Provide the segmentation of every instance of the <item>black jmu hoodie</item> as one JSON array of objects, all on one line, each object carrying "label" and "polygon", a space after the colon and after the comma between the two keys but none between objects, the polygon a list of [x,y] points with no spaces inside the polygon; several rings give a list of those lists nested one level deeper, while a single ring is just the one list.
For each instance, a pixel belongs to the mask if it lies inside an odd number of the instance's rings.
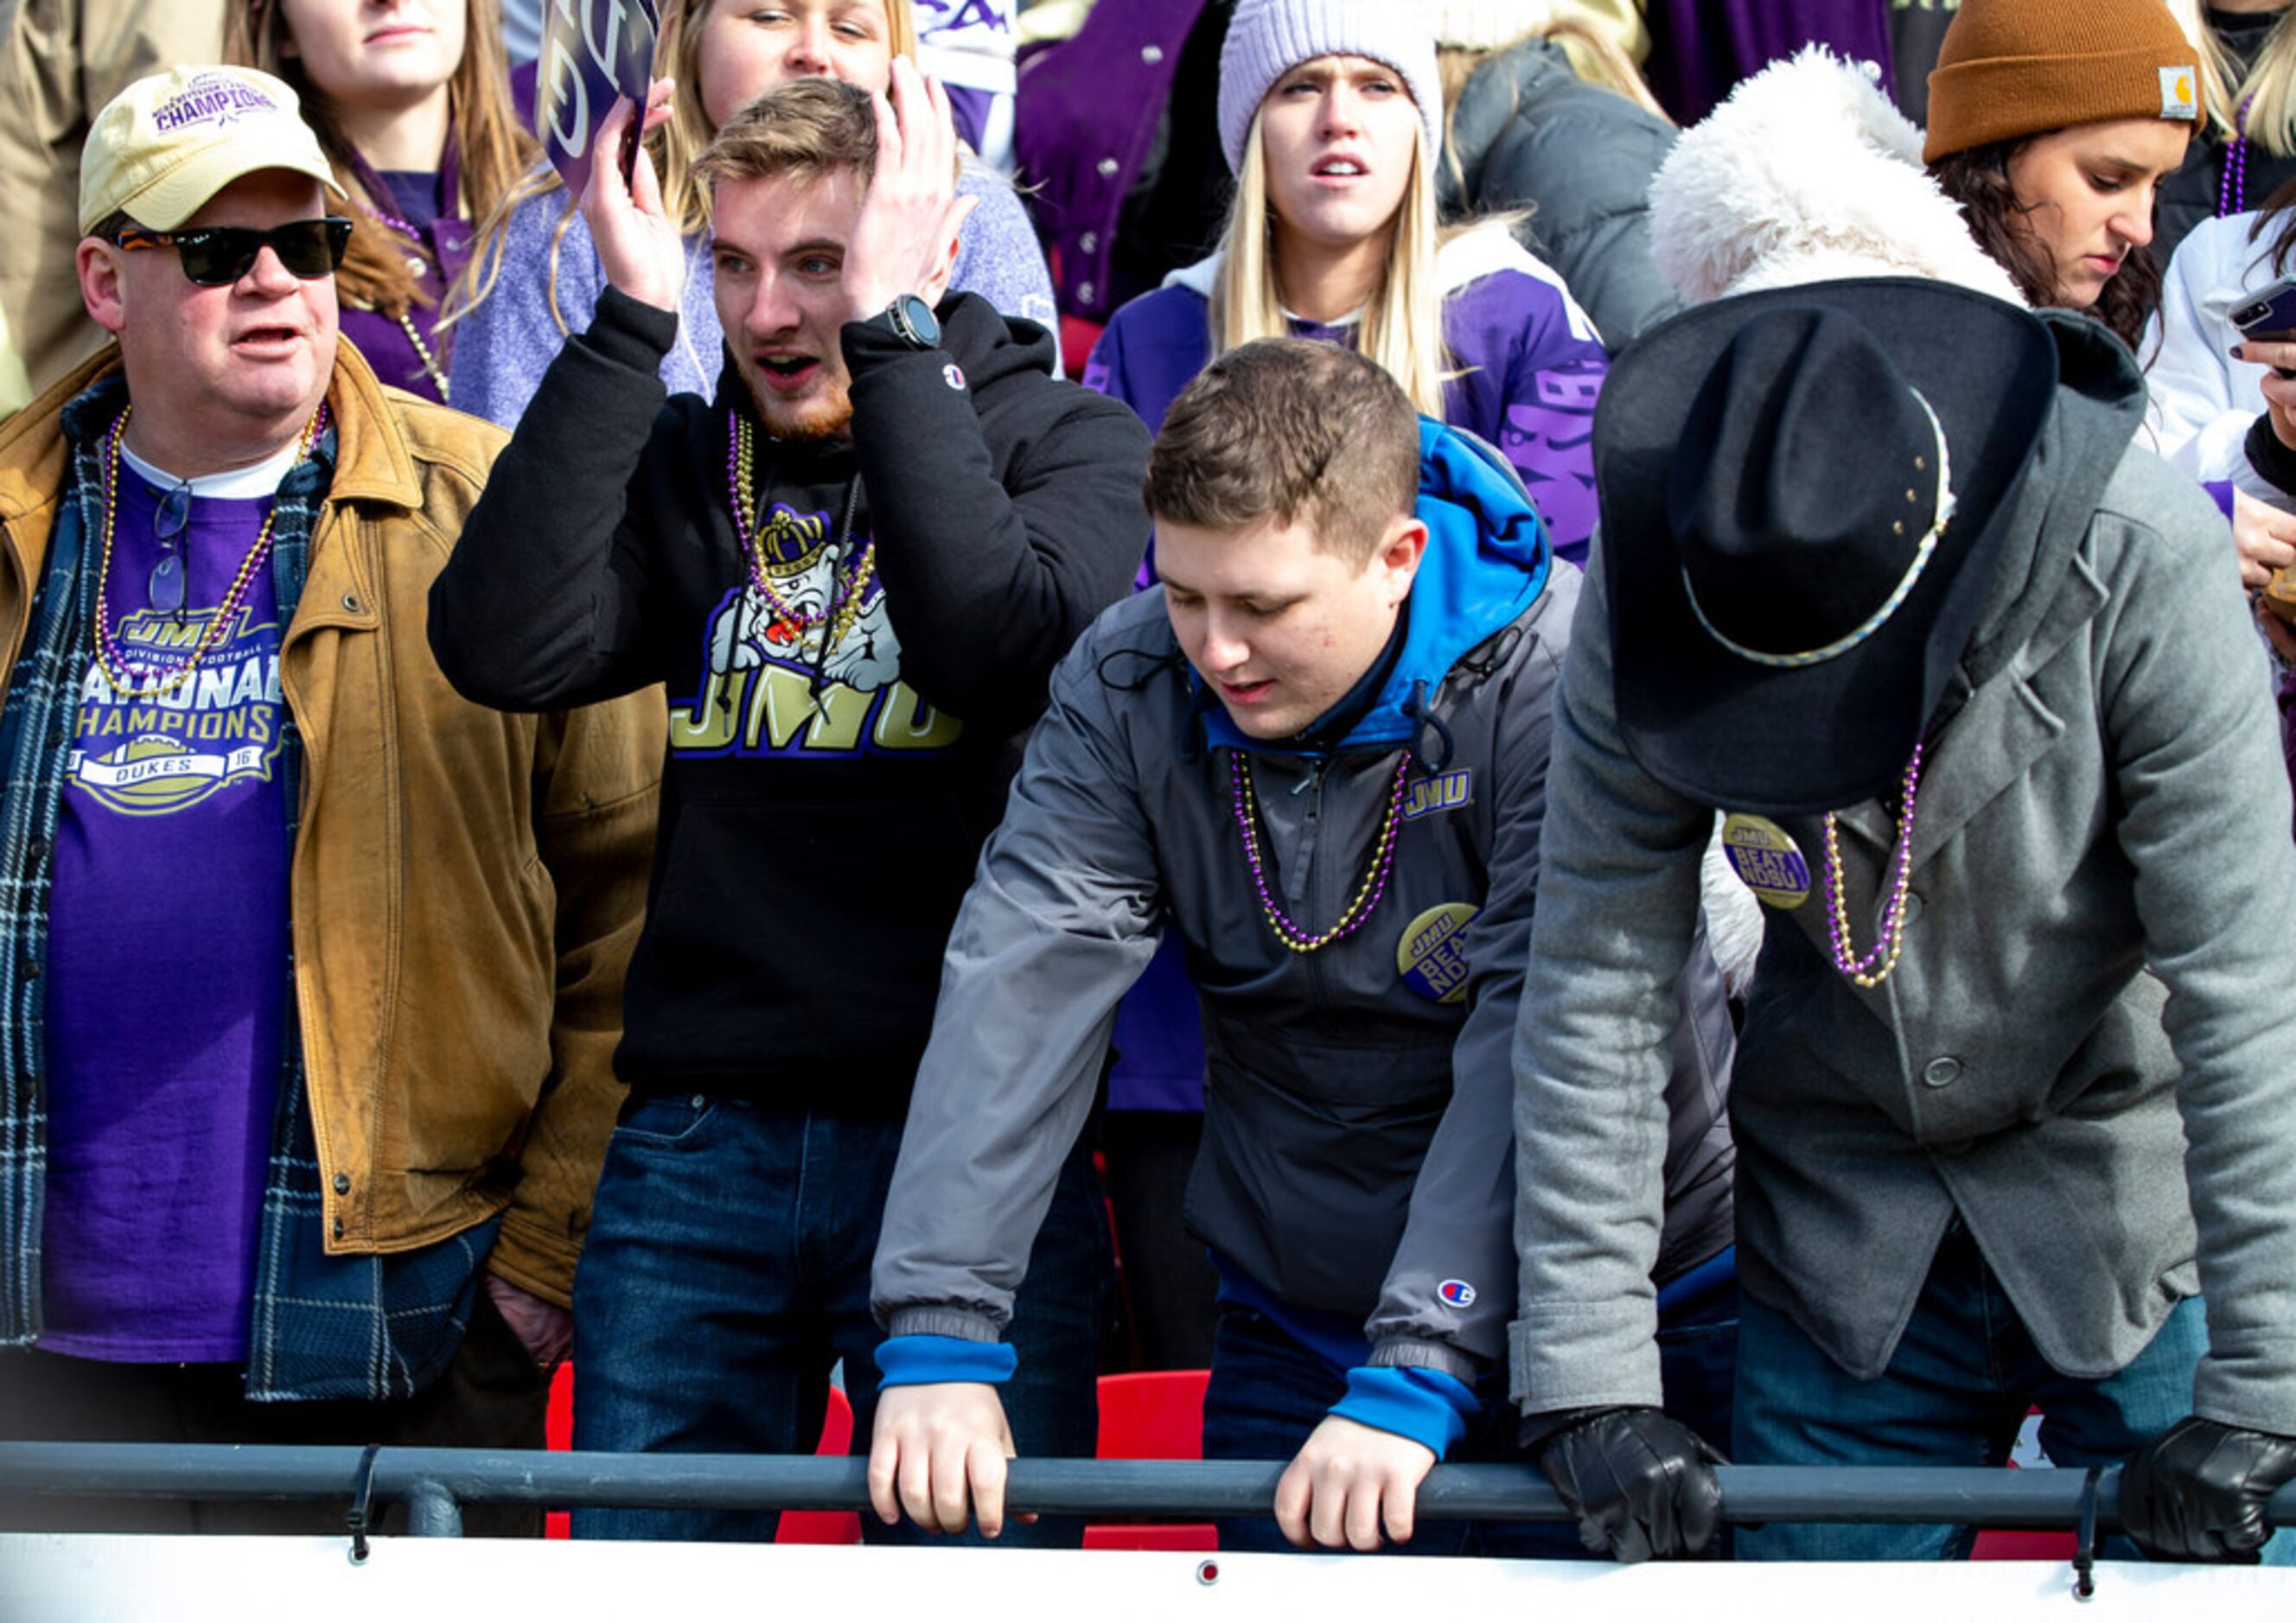
[{"label": "black jmu hoodie", "polygon": [[[1146,430],[1123,406],[1049,376],[1050,339],[964,294],[942,305],[943,348],[918,353],[865,323],[842,330],[854,414],[850,444],[785,444],[767,439],[730,360],[714,401],[665,394],[657,374],[676,317],[609,290],[588,331],[566,343],[521,421],[430,598],[430,641],[441,668],[463,694],[504,709],[552,709],[664,684],[671,724],[648,915],[628,971],[618,1072],[639,1092],[705,1092],[795,1107],[877,1113],[900,1109],[929,1029],[947,934],[1018,758],[1013,741],[1042,710],[1050,670],[1098,611],[1124,595],[1144,548]],[[750,419],[768,597],[752,585],[728,498],[730,416]],[[854,553],[874,537],[873,575],[853,594]]]}]

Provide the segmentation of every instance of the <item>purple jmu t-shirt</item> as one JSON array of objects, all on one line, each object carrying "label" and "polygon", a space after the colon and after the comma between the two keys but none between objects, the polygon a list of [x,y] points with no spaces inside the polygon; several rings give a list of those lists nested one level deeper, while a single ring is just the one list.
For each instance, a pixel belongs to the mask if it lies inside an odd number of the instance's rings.
[{"label": "purple jmu t-shirt", "polygon": [[[240,611],[192,678],[164,697],[119,700],[93,661],[83,686],[55,840],[45,1000],[50,1138],[44,1225],[43,1350],[120,1362],[237,1361],[247,1356],[258,1220],[280,1069],[289,977],[288,849],[280,758],[279,629],[268,559],[254,570]],[[181,613],[153,607],[162,490],[123,464],[106,592],[113,637],[132,661],[178,668],[211,619],[262,527],[269,499],[196,498],[174,553],[189,564]],[[88,537],[89,566],[100,554],[101,537]]]}]

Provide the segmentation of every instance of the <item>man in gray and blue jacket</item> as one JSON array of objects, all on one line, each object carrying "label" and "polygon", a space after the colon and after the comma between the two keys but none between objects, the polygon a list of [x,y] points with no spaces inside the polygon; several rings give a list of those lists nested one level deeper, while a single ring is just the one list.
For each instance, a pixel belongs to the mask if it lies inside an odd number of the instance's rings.
[{"label": "man in gray and blue jacket", "polygon": [[[1223,1303],[1204,1416],[1208,1457],[1293,1459],[1276,1497],[1277,1523],[1293,1544],[1367,1549],[1411,1537],[1416,1484],[1445,1451],[1511,1447],[1496,1385],[1510,1296],[1509,1055],[1538,869],[1551,696],[1579,576],[1556,561],[1519,482],[1490,449],[1416,415],[1386,373],[1341,347],[1279,339],[1221,357],[1174,404],[1147,475],[1164,589],[1108,610],[1062,665],[1012,798],[955,924],[876,1258],[873,1305],[889,1331],[870,1476],[878,1512],[947,1531],[1000,1526],[1009,1439],[995,1386],[1014,1365],[999,1338],[1062,1158],[1086,1119],[1116,1005],[1168,929],[1178,932],[1201,1001],[1209,1060],[1205,1139],[1186,1213],[1220,1271]],[[1717,971],[1702,948],[1654,1037],[1666,1083],[1666,1234],[1652,1271],[1685,1317],[1710,1320],[1696,1348],[1727,1353],[1731,1150],[1720,1119],[1732,1037]],[[1677,1382],[1689,1413],[1724,1382],[1693,1356]],[[1223,1530],[1223,1547],[1270,1540],[1262,1521]]]}]

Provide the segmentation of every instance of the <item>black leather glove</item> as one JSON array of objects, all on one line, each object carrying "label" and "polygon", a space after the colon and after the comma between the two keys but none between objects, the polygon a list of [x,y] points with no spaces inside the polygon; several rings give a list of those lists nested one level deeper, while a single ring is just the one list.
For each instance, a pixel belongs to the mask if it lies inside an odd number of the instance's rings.
[{"label": "black leather glove", "polygon": [[2239,1428],[2189,1416],[2137,1450],[2120,1475],[2119,1512],[2125,1531],[2145,1554],[2156,1560],[2255,1563],[2272,1529],[2264,1523],[2263,1508],[2277,1488],[2296,1475],[2296,1439]]},{"label": "black leather glove", "polygon": [[1712,1544],[1719,1524],[1720,1490],[1710,1466],[1728,1463],[1695,1433],[1652,1407],[1625,1407],[1594,1411],[1555,1430],[1537,1445],[1537,1463],[1578,1521],[1580,1537],[1587,1549],[1628,1563],[1700,1553]]}]

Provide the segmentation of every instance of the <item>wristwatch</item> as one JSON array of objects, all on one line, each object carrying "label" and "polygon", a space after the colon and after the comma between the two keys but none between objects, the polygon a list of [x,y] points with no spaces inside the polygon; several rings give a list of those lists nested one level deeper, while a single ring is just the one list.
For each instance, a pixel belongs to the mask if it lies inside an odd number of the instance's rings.
[{"label": "wristwatch", "polygon": [[896,297],[887,308],[868,324],[890,332],[909,348],[921,351],[939,348],[941,327],[931,304],[914,293],[906,293]]}]

